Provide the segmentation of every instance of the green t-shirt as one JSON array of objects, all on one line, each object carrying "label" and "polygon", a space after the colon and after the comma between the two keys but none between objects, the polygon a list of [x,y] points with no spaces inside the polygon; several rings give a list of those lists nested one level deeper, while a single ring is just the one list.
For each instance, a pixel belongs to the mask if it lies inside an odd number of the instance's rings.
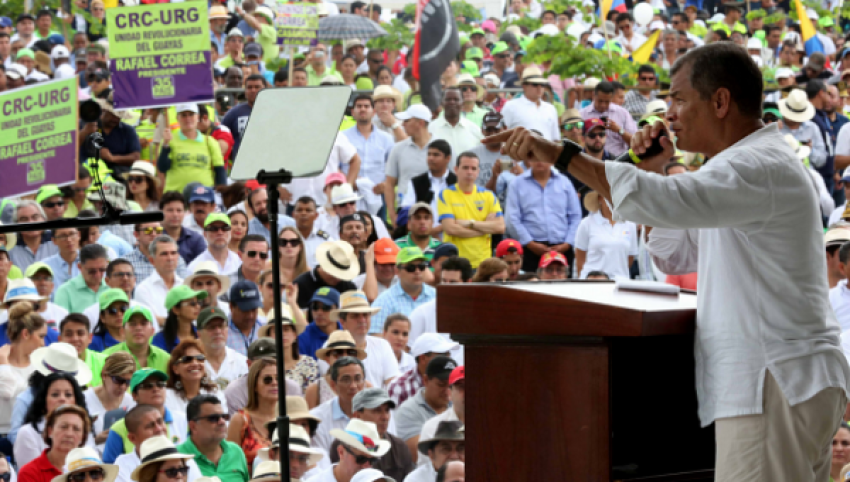
[{"label": "green t-shirt", "polygon": [[279,56],[279,47],[277,44],[277,33],[275,27],[263,24],[259,31],[259,35],[257,39],[258,43],[263,47],[263,60],[267,65],[268,62],[276,60]]},{"label": "green t-shirt", "polygon": [[316,73],[312,65],[308,65],[304,68],[307,72],[308,78],[308,86],[316,86],[320,85],[323,78],[329,75],[337,77],[341,83],[343,80],[341,74],[337,71],[332,68],[327,67],[324,72],[320,75]]},{"label": "green t-shirt", "polygon": [[92,350],[86,349],[85,354],[85,362],[92,372],[92,378],[89,387],[94,387],[102,385],[101,373],[105,362],[106,357],[104,354],[96,352]]},{"label": "green t-shirt", "polygon": [[[168,373],[168,365],[170,358],[170,354],[167,352],[150,344],[146,367],[155,369],[163,372],[164,373]],[[143,368],[134,354],[131,352],[124,341],[103,351],[102,356],[105,358],[114,353],[120,351],[130,353],[133,357],[139,369]]]},{"label": "green t-shirt", "polygon": [[205,186],[214,186],[214,173],[213,168],[224,165],[220,147],[215,140],[198,132],[195,139],[189,139],[180,131],[170,143],[171,150],[170,154],[171,166],[166,173],[166,180],[165,191],[182,191],[186,185],[192,182],[199,182]]},{"label": "green t-shirt", "polygon": [[226,55],[226,56],[221,58],[216,62],[215,67],[225,70],[230,67],[235,65],[234,59],[230,55]]},{"label": "green t-shirt", "polygon": [[181,454],[194,455],[194,460],[203,476],[208,477],[217,477],[223,482],[244,482],[250,478],[249,472],[245,455],[240,446],[232,442],[225,440],[221,442],[222,454],[217,463],[213,463],[202,454],[197,448],[189,436],[186,441],[176,447]]}]

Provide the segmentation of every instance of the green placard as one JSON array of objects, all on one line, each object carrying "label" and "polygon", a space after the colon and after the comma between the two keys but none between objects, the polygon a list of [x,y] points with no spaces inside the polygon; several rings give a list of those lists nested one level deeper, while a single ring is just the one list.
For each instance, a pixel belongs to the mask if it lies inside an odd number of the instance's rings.
[{"label": "green placard", "polygon": [[[119,62],[135,57],[184,53],[209,50],[210,44],[208,14],[205,2],[183,2],[171,4],[154,4],[136,7],[120,7],[107,10],[108,37],[110,49],[110,58]],[[133,68],[154,68],[150,65],[142,64]],[[128,68],[142,61],[129,61]]]},{"label": "green placard", "polygon": [[316,45],[318,37],[319,20],[316,4],[312,3],[286,3],[280,2],[277,6],[277,12],[275,23],[277,30],[278,44],[286,46],[305,47]]}]

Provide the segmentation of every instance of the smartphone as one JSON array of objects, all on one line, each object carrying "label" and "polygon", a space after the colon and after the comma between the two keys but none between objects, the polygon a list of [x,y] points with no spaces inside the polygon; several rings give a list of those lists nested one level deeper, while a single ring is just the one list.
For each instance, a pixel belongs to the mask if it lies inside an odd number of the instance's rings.
[{"label": "smartphone", "polygon": [[608,122],[608,117],[606,116],[600,116],[600,120],[606,125],[607,128]]},{"label": "smartphone", "polygon": [[508,171],[511,169],[512,165],[512,161],[509,159],[499,159],[500,166],[502,171]]}]

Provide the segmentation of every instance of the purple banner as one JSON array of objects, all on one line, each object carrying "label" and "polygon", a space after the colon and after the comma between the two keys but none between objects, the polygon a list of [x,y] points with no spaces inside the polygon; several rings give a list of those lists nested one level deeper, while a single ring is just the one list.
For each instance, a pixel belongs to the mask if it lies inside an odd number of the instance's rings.
[{"label": "purple banner", "polygon": [[[18,148],[22,155],[3,161],[3,172],[0,178],[0,198],[13,197],[37,191],[41,186],[46,184],[67,185],[77,177],[77,132],[71,132],[52,136],[22,143]],[[56,147],[50,147],[54,144],[62,144]]]},{"label": "purple banner", "polygon": [[[116,109],[124,109],[169,106],[184,103],[204,103],[214,101],[211,53],[207,51],[164,55],[118,60],[113,60],[110,66],[114,91],[113,100]],[[149,65],[155,68],[142,68]]]}]

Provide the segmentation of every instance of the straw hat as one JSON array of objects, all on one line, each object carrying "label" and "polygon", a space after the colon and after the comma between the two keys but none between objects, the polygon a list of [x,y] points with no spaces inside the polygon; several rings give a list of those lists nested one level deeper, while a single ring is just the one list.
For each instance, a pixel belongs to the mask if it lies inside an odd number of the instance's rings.
[{"label": "straw hat", "polygon": [[344,241],[326,241],[319,245],[316,249],[315,257],[319,265],[325,272],[338,279],[346,281],[350,281],[360,274],[360,267],[358,256],[351,245]]},{"label": "straw hat", "polygon": [[647,103],[644,115],[640,118],[643,119],[652,116],[658,116],[662,117],[668,110],[668,105],[664,100],[660,99],[656,99]]},{"label": "straw hat", "polygon": [[384,85],[380,85],[373,91],[373,101],[385,98],[389,98],[394,100],[397,107],[401,107],[403,102],[403,98],[402,94],[398,90],[391,86]]},{"label": "straw hat", "polygon": [[210,7],[208,17],[209,20],[220,19],[229,19],[228,11],[226,7],[217,5],[217,6]]},{"label": "straw hat", "polygon": [[476,101],[481,101],[485,97],[487,90],[482,86],[477,84],[474,78],[471,74],[466,73],[458,76],[457,81],[457,86],[467,85],[471,85],[477,88],[477,96]]},{"label": "straw hat", "polygon": [[332,332],[322,348],[316,351],[316,356],[318,359],[327,361],[327,356],[328,352],[338,349],[356,349],[358,353],[357,358],[360,360],[364,360],[367,356],[366,351],[357,347],[353,338],[347,330],[339,330]]},{"label": "straw hat", "polygon": [[3,301],[7,308],[11,302],[18,301],[27,301],[40,302],[48,300],[49,297],[44,297],[38,294],[38,292],[33,282],[28,278],[14,279],[8,280],[6,293]]},{"label": "straw hat", "polygon": [[90,382],[92,378],[92,371],[85,362],[79,359],[76,349],[72,345],[62,342],[55,342],[48,346],[36,349],[30,356],[30,364],[37,371],[46,376],[59,372],[64,372],[73,375],[80,386],[84,386]]},{"label": "straw hat", "polygon": [[549,82],[543,75],[540,69],[534,66],[527,66],[523,71],[521,82],[523,84],[532,84],[547,85]]},{"label": "straw hat", "polygon": [[801,123],[811,120],[815,114],[815,108],[808,99],[805,91],[801,89],[794,89],[789,93],[788,97],[779,101],[778,104],[779,109],[785,119]]},{"label": "straw hat", "polygon": [[[275,311],[273,307],[266,314],[267,324],[259,328],[258,333],[258,337],[271,337],[275,329]],[[291,308],[287,305],[283,303],[281,318],[283,323],[292,326],[296,330],[296,335],[300,335],[307,328],[303,326],[300,327],[295,323],[293,314]]]},{"label": "straw hat", "polygon": [[230,277],[219,274],[218,264],[214,261],[204,261],[197,264],[194,269],[192,275],[184,279],[184,285],[191,287],[192,283],[196,278],[208,276],[216,277],[221,285],[220,292],[229,292],[231,282]]},{"label": "straw hat", "polygon": [[160,181],[156,174],[156,168],[150,162],[142,161],[135,161],[132,166],[130,171],[122,174],[123,179],[127,179],[131,176],[144,176],[149,178],[155,185],[159,186]]},{"label": "straw hat", "polygon": [[[318,463],[324,456],[324,451],[311,447],[311,440],[309,435],[303,427],[299,425],[289,424],[289,450],[296,452],[310,455],[307,465],[312,466]],[[274,429],[270,447],[262,449],[258,452],[258,456],[264,461],[269,460],[268,455],[269,448],[279,448],[279,437],[278,430]]]},{"label": "straw hat", "polygon": [[97,451],[89,447],[73,448],[67,455],[64,469],[64,473],[53,478],[50,482],[67,482],[69,475],[76,472],[97,467],[103,469],[105,476],[102,482],[114,482],[118,474],[119,468],[117,465],[103,463],[100,456]]},{"label": "straw hat", "polygon": [[94,100],[100,105],[102,110],[110,113],[122,120],[128,120],[132,118],[132,114],[128,110],[116,111],[113,104],[113,96],[111,92],[107,99],[103,99],[99,98]]},{"label": "straw hat", "polygon": [[276,461],[266,461],[261,463],[260,463],[254,471],[254,477],[248,481],[250,482],[269,482],[281,480],[280,463]]},{"label": "straw hat", "polygon": [[299,396],[286,396],[286,409],[287,415],[290,421],[301,420],[307,420],[311,427],[310,431],[314,433],[318,425],[322,420],[311,413],[305,399]]},{"label": "straw hat", "polygon": [[139,472],[146,466],[152,463],[170,460],[179,459],[188,460],[194,458],[194,455],[188,455],[179,452],[171,441],[165,436],[160,435],[149,438],[142,443],[139,449],[141,463],[132,471],[131,480],[139,482]]},{"label": "straw hat", "polygon": [[595,212],[599,211],[599,199],[598,192],[594,191],[590,191],[585,195],[583,203],[586,210],[590,212]]},{"label": "straw hat", "polygon": [[349,447],[370,455],[375,458],[379,458],[386,454],[391,448],[391,442],[381,439],[375,424],[358,419],[352,419],[345,428],[345,430],[335,429],[330,430],[330,435]]},{"label": "straw hat", "polygon": [[363,313],[374,314],[380,311],[380,308],[375,308],[371,306],[365,294],[361,291],[350,291],[343,293],[340,297],[340,308],[331,311],[330,315],[332,320],[337,320],[340,313]]}]

